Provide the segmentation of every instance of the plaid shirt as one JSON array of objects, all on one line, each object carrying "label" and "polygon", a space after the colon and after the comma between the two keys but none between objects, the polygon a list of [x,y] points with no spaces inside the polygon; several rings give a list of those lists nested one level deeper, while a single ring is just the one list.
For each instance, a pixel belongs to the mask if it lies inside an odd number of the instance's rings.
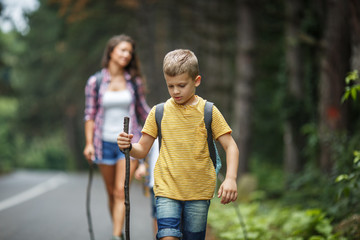
[{"label": "plaid shirt", "polygon": [[[109,85],[111,76],[106,68],[101,69],[102,77],[103,77],[98,92],[96,90],[96,76],[92,75],[88,80],[85,89],[85,114],[84,119],[85,121],[92,120],[95,122],[95,126],[93,140],[95,151],[95,155],[98,160],[102,160],[102,127],[104,119],[104,109],[102,105],[103,96]],[[140,78],[136,76],[135,81],[137,86],[138,100],[136,102],[135,91],[131,83],[131,78],[130,74],[126,72],[124,76],[127,84],[126,85],[132,96],[132,101],[130,105],[129,112],[130,116],[129,130],[134,136],[132,140],[133,142],[137,142],[141,136],[141,125],[138,120],[145,122],[147,116],[150,110],[150,109],[146,102],[144,94],[144,89]]]}]

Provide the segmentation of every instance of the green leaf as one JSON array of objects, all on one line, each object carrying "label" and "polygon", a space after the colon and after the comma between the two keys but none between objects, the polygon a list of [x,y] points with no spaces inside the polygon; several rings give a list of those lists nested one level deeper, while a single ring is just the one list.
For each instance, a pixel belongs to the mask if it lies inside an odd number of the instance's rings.
[{"label": "green leaf", "polygon": [[342,174],[338,176],[335,180],[335,182],[340,182],[344,180],[347,180],[348,179],[348,175],[346,174]]},{"label": "green leaf", "polygon": [[359,75],[357,70],[353,70],[355,71],[350,72],[345,79],[346,83],[347,84],[348,84],[352,81],[354,81],[358,79],[359,79]]},{"label": "green leaf", "polygon": [[356,165],[360,160],[360,152],[358,151],[354,151],[354,153],[353,153],[355,157],[353,163]]},{"label": "green leaf", "polygon": [[319,218],[319,221],[315,228],[316,228],[317,232],[323,235],[324,236],[329,236],[331,233],[333,229],[332,225],[331,224],[329,219],[323,218],[320,220]]},{"label": "green leaf", "polygon": [[342,97],[341,101],[342,103],[349,98],[350,93],[349,89],[351,88],[347,89],[343,96]]},{"label": "green leaf", "polygon": [[360,84],[355,84],[357,85],[352,86],[352,88],[357,89],[355,90],[360,91]]},{"label": "green leaf", "polygon": [[325,238],[321,236],[312,236],[308,239],[311,240],[325,240]]},{"label": "green leaf", "polygon": [[357,89],[355,88],[351,88],[351,96],[353,100],[356,100],[357,96]]}]

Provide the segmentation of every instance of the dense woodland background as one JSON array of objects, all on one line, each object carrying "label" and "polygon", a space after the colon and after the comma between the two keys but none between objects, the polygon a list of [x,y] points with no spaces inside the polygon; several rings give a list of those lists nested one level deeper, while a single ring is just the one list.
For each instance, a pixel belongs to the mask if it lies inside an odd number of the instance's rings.
[{"label": "dense woodland background", "polygon": [[[351,71],[360,70],[360,0],[272,0],[195,0],[40,0],[40,6],[37,11],[27,14],[30,28],[25,34],[14,31],[0,34],[0,170],[7,171],[17,168],[49,168],[75,171],[85,169],[87,164],[82,155],[84,144],[83,123],[84,87],[88,77],[100,68],[100,61],[105,44],[112,35],[126,33],[135,39],[148,89],[147,99],[150,105],[166,100],[168,96],[162,73],[162,59],[168,51],[178,48],[188,48],[195,52],[199,60],[202,83],[197,93],[201,96],[216,103],[231,126],[240,151],[239,179],[250,174],[257,179],[256,189],[264,190],[268,199],[281,199],[285,203],[297,204],[324,209],[337,223],[359,212],[359,169],[354,166],[354,151],[360,149],[359,99],[341,101],[346,86],[345,79]],[[335,178],[343,173],[348,174],[346,180],[335,184]]]}]

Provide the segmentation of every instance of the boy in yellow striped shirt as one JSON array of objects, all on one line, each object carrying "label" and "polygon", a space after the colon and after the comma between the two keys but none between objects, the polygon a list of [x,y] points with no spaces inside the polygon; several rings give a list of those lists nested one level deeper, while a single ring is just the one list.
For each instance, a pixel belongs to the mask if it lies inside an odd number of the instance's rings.
[{"label": "boy in yellow striped shirt", "polygon": [[[168,240],[201,240],[205,239],[208,209],[216,187],[216,174],[214,166],[209,154],[207,138],[207,132],[204,121],[204,108],[206,100],[195,94],[196,87],[200,86],[201,80],[199,73],[198,60],[191,50],[179,49],[170,52],[165,56],[163,64],[163,71],[169,93],[171,97],[165,102],[161,128],[162,135],[160,153],[154,170],[155,182],[154,189],[156,201],[158,228],[157,239]],[[212,120],[211,127],[214,139],[220,142],[226,153],[227,168],[225,181],[221,184],[217,195],[225,205],[237,199],[237,187],[236,183],[239,151],[236,144],[231,135],[231,130],[219,110],[214,106],[212,112]],[[131,144],[132,134],[120,133],[117,140],[120,149],[130,148],[131,156],[140,159],[146,156],[158,134],[158,128],[155,117],[156,105],[149,113],[142,132],[142,136],[138,143]]]}]

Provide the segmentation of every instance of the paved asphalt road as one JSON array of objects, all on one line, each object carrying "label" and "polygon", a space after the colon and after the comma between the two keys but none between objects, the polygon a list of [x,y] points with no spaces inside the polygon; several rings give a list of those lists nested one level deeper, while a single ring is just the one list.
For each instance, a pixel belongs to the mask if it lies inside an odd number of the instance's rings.
[{"label": "paved asphalt road", "polygon": [[[86,189],[88,177],[87,173],[74,173],[39,171],[17,171],[10,174],[0,176],[0,240],[85,240],[90,239],[88,231],[86,212]],[[143,195],[141,183],[133,181],[130,190],[131,213],[130,222],[131,240],[152,240],[152,232],[149,199]],[[109,213],[107,207],[105,191],[101,177],[96,170],[93,181],[91,203],[92,218],[95,235],[95,240],[109,240],[111,236],[111,223]]]}]

